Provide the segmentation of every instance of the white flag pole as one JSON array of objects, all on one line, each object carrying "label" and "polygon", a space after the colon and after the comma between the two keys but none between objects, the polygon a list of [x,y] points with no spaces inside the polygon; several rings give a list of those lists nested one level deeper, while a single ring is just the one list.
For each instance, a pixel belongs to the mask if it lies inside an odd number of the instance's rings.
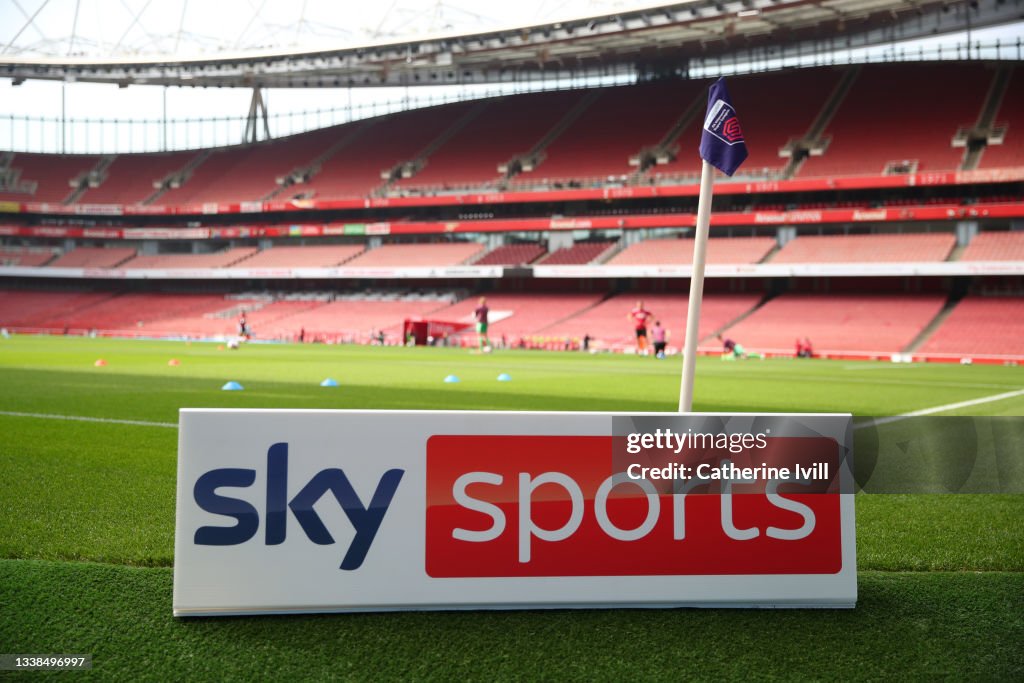
[{"label": "white flag pole", "polygon": [[692,275],[691,275],[685,340],[683,355],[683,364],[679,404],[679,412],[688,412],[692,411],[696,354],[698,339],[698,329],[702,299],[707,246],[713,189],[714,167],[705,160],[702,166],[693,257]]}]

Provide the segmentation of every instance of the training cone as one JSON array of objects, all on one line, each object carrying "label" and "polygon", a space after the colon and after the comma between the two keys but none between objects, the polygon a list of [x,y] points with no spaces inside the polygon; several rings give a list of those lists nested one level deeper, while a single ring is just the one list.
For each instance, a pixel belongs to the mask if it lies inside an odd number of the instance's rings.
[{"label": "training cone", "polygon": [[107,365],[107,361],[103,359],[97,359],[94,363],[95,368],[96,367],[103,367]]},{"label": "training cone", "polygon": [[181,361],[175,358],[173,358],[168,361],[168,366],[173,366],[171,367],[179,366]]},{"label": "training cone", "polygon": [[511,376],[507,373],[502,373],[497,377],[497,381],[502,382],[508,382],[512,380]]},{"label": "training cone", "polygon": [[239,391],[243,390],[243,386],[235,381],[230,381],[222,386],[222,390],[227,391]]},{"label": "training cone", "polygon": [[460,381],[459,377],[458,377],[454,375],[449,375],[444,378],[444,382],[447,383],[459,383]]},{"label": "training cone", "polygon": [[321,387],[338,387],[339,385],[338,381],[332,378],[325,378],[320,384]]}]

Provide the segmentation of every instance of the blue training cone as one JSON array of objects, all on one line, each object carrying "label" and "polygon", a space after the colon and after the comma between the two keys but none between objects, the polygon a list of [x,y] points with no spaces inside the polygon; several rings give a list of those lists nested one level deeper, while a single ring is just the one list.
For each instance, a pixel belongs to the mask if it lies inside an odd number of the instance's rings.
[{"label": "blue training cone", "polygon": [[511,376],[507,373],[502,373],[497,377],[497,381],[502,382],[508,382],[512,380]]},{"label": "blue training cone", "polygon": [[227,391],[243,391],[243,386],[236,381],[230,381],[222,386],[222,390]]},{"label": "blue training cone", "polygon": [[444,382],[447,383],[456,383],[460,382],[460,378],[454,375],[449,375],[444,378]]},{"label": "blue training cone", "polygon": [[332,378],[325,378],[320,384],[321,387],[338,387],[339,385],[338,381]]}]

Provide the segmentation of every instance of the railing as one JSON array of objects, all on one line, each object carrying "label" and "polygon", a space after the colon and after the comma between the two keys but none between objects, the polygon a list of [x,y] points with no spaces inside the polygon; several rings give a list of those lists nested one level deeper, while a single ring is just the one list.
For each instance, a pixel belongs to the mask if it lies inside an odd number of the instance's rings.
[{"label": "railing", "polygon": [[[241,143],[248,119],[245,115],[234,116],[186,118],[88,118],[0,114],[0,150],[27,153],[99,154],[177,151],[236,145]],[[271,138],[278,138],[359,120],[420,108],[473,100],[518,94],[630,84],[636,81],[635,73],[618,72],[604,75],[460,87],[444,86],[401,89],[403,97],[385,100],[372,97],[385,89],[359,92],[371,96],[367,102],[354,102],[350,96],[347,105],[298,111],[271,112],[267,117]],[[275,91],[271,99],[285,101],[289,93]],[[345,89],[326,91],[336,101]],[[110,109],[121,108],[112,100]],[[257,127],[262,131],[262,120]]]},{"label": "railing", "polygon": [[[0,114],[0,151],[78,154],[102,154],[185,150],[240,144],[248,120],[246,116],[122,119]],[[1013,40],[944,44],[833,49],[811,49],[802,45],[744,50],[722,57],[694,58],[674,71],[691,79],[774,71],[788,68],[919,61],[1024,60],[1024,39]],[[633,70],[611,69],[601,75],[585,74],[558,79],[543,79],[478,86],[427,86],[398,89],[404,96],[383,101],[373,97],[382,90],[362,90],[357,94],[370,100],[352,103],[352,90],[325,90],[325,98],[348,92],[347,106],[270,113],[268,120],[271,136],[275,138],[392,113],[456,102],[515,94],[629,84],[648,76]],[[272,91],[271,101],[288,100],[288,91]],[[111,94],[110,109],[122,109],[115,97]]]},{"label": "railing", "polygon": [[801,44],[783,47],[741,50],[726,56],[691,59],[688,68],[690,78],[705,78],[820,66],[835,66],[884,63],[945,61],[1019,61],[1024,59],[1024,39],[1018,37],[1012,40],[975,41],[940,44],[914,44],[849,48],[837,50],[808,48]]}]

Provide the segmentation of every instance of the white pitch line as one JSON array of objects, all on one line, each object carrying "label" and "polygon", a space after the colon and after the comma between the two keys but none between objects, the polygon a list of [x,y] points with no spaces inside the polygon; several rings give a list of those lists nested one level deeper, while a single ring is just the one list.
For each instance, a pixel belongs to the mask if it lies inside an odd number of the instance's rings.
[{"label": "white pitch line", "polygon": [[859,429],[871,426],[877,426],[903,420],[908,418],[946,412],[977,405],[999,401],[1024,395],[1024,389],[984,397],[912,411],[895,416],[880,418],[855,425],[854,429]]},{"label": "white pitch line", "polygon": [[[912,417],[930,415],[1012,398],[1024,395],[1024,389],[913,411],[894,416],[880,418],[866,422],[856,424],[853,429],[858,429],[892,423]],[[144,426],[177,429],[178,425],[174,423],[66,415],[9,411],[0,411],[0,416],[25,417],[31,418],[87,422]]]},{"label": "white pitch line", "polygon": [[174,423],[156,422],[136,420],[106,418],[82,416],[6,411],[0,411],[0,416],[25,417],[31,418],[72,421],[103,423],[168,428],[172,428],[176,429],[178,425]]},{"label": "white pitch line", "polygon": [[880,365],[868,364],[862,362],[856,365],[846,365],[841,368],[845,371],[882,371],[898,369],[900,370],[917,369],[921,369],[929,366],[923,363],[913,364],[900,364]]}]

